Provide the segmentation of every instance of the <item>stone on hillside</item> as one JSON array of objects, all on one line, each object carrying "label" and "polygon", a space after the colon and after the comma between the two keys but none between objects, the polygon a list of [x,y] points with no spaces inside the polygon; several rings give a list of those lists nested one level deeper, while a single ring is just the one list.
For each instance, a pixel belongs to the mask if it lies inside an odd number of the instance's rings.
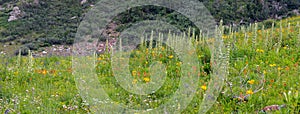
[{"label": "stone on hillside", "polygon": [[33,3],[37,5],[39,4],[39,0],[34,0]]},{"label": "stone on hillside", "polygon": [[299,10],[296,9],[292,11],[295,15],[300,15]]},{"label": "stone on hillside", "polygon": [[87,2],[87,0],[81,0],[81,4],[83,4]]},{"label": "stone on hillside", "polygon": [[78,16],[74,16],[69,19],[76,19],[77,17]]},{"label": "stone on hillside", "polygon": [[13,11],[12,11],[8,14],[10,14],[8,21],[8,22],[16,20],[22,17],[23,17],[24,13],[18,8],[20,7],[15,6],[17,7],[13,7]]}]

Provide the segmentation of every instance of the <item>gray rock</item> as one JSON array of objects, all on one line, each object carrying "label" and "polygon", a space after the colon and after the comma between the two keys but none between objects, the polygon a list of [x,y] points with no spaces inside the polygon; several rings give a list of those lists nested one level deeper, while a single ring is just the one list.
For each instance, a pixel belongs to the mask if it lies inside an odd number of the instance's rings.
[{"label": "gray rock", "polygon": [[37,5],[39,4],[39,0],[34,0],[33,3]]},{"label": "gray rock", "polygon": [[25,13],[20,10],[19,7],[15,6],[14,8],[13,6],[13,11],[12,11],[8,14],[10,14],[8,21],[8,22],[16,20],[23,17]]},{"label": "gray rock", "polygon": [[81,4],[83,4],[87,2],[87,0],[81,0]]}]

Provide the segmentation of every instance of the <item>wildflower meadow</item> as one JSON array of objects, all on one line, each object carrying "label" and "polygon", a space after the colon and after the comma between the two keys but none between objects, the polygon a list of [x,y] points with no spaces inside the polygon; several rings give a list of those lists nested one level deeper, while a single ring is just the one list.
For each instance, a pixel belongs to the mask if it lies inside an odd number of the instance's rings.
[{"label": "wildflower meadow", "polygon": [[[240,27],[236,28],[220,24],[217,28],[220,32],[222,41],[225,47],[224,53],[220,56],[224,59],[223,64],[226,70],[226,78],[222,80],[224,83],[216,100],[207,113],[274,113],[295,114],[300,112],[300,98],[299,94],[300,86],[299,68],[300,56],[300,16],[276,21],[269,20],[268,26],[263,22]],[[82,99],[77,87],[72,66],[72,56],[59,56],[33,57],[30,51],[28,56],[18,56],[10,57],[5,55],[1,55],[0,60],[0,113],[80,113],[91,113],[92,104]],[[181,75],[183,63],[173,49],[164,44],[157,42],[152,47],[153,42],[144,42],[141,46],[130,53],[129,65],[129,71],[132,77],[131,85],[140,84],[162,84],[156,91],[146,95],[139,95],[129,92],[121,86],[115,77],[112,69],[111,58],[112,54],[108,51],[100,54],[95,53],[87,58],[95,61],[95,67],[98,80],[108,96],[116,103],[131,109],[144,110],[154,109],[167,102],[180,86],[181,78],[189,75]],[[213,61],[211,60],[212,56],[209,46],[216,41],[215,38],[207,38],[205,34],[201,34],[197,35],[193,34],[190,41],[196,49],[197,57],[200,68],[194,70],[201,71],[197,75],[198,86],[194,96],[188,106],[183,109],[181,113],[199,113],[200,103],[206,96],[206,92],[210,89],[209,83],[212,79],[210,75],[214,72],[212,67]],[[153,64],[163,64],[165,68],[157,69],[165,72],[165,75],[160,78],[154,78],[150,71],[154,69]],[[170,40],[178,36],[170,35]],[[173,106],[180,108],[182,106],[175,105]]]}]

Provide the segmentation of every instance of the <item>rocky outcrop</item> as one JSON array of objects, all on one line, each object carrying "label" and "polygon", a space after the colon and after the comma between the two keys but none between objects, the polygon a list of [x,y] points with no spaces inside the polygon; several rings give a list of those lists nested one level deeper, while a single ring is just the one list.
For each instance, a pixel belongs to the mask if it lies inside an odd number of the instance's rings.
[{"label": "rocky outcrop", "polygon": [[87,2],[87,0],[81,0],[81,4],[83,4]]},{"label": "rocky outcrop", "polygon": [[34,0],[33,3],[37,5],[39,4],[39,0]]},{"label": "rocky outcrop", "polygon": [[8,14],[10,14],[8,21],[8,22],[16,20],[23,17],[25,13],[20,10],[19,7],[15,6],[14,8],[13,6],[13,11],[12,11]]},{"label": "rocky outcrop", "polygon": [[291,12],[296,15],[300,15],[299,10],[296,9]]}]

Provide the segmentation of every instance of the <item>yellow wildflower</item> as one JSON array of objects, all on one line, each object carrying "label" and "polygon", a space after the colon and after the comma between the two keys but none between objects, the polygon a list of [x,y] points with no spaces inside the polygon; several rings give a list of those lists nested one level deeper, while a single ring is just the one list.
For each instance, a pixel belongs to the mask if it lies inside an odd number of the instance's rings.
[{"label": "yellow wildflower", "polygon": [[207,86],[206,85],[202,85],[201,88],[203,90],[207,90]]},{"label": "yellow wildflower", "polygon": [[245,94],[253,94],[255,93],[251,90],[249,90],[245,92],[247,93]]},{"label": "yellow wildflower", "polygon": [[198,59],[199,58],[203,57],[203,55],[198,55]]},{"label": "yellow wildflower", "polygon": [[263,53],[264,53],[264,50],[260,49],[257,49],[256,52]]},{"label": "yellow wildflower", "polygon": [[[155,58],[156,54],[153,50],[151,54],[153,55],[151,56],[154,56]],[[156,48],[155,47],[155,49],[156,49]]]},{"label": "yellow wildflower", "polygon": [[278,71],[282,70],[284,68],[278,67],[278,69],[277,67]]},{"label": "yellow wildflower", "polygon": [[15,73],[14,71],[14,75],[18,75],[19,74],[17,70]]},{"label": "yellow wildflower", "polygon": [[179,66],[181,65],[181,62],[177,62],[176,65]]},{"label": "yellow wildflower", "polygon": [[134,69],[132,72],[132,76],[136,76],[136,72],[137,73]]},{"label": "yellow wildflower", "polygon": [[41,74],[42,73],[44,75],[48,74],[47,73],[47,70],[42,70]]},{"label": "yellow wildflower", "polygon": [[224,39],[229,38],[225,35],[223,35],[222,38]]},{"label": "yellow wildflower", "polygon": [[248,83],[252,85],[253,83],[254,85],[255,80],[251,79],[253,80],[249,80]]},{"label": "yellow wildflower", "polygon": [[273,67],[277,66],[275,65],[277,64],[271,64],[268,66]]},{"label": "yellow wildflower", "polygon": [[171,59],[175,56],[171,55],[167,57],[171,58],[169,59]]},{"label": "yellow wildflower", "polygon": [[286,45],[285,47],[282,48],[287,49]]},{"label": "yellow wildflower", "polygon": [[261,33],[261,30],[256,31],[259,33]]},{"label": "yellow wildflower", "polygon": [[150,80],[150,78],[149,77],[145,77],[144,80],[145,82],[149,82]]}]

